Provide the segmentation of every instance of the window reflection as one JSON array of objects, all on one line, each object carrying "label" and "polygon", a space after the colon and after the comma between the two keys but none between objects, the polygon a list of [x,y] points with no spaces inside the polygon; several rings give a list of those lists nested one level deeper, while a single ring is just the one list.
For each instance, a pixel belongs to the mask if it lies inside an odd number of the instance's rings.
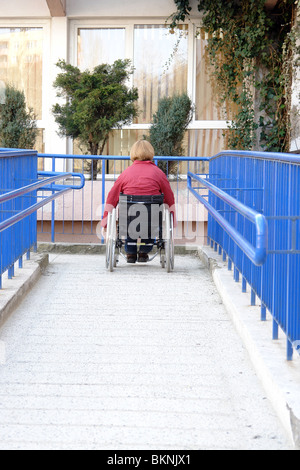
[{"label": "window reflection", "polygon": [[79,29],[78,34],[78,54],[77,63],[81,70],[92,69],[97,66],[104,63],[113,64],[116,60],[125,58],[125,28],[102,28],[100,29]]},{"label": "window reflection", "polygon": [[188,25],[183,25],[172,33],[166,25],[136,25],[134,35],[134,65],[135,69],[134,78],[134,85],[139,89],[139,107],[141,111],[136,123],[150,123],[154,114],[157,110],[157,105],[160,98],[182,93],[187,91],[188,53]]},{"label": "window reflection", "polygon": [[25,28],[0,28],[0,83],[8,83],[13,85],[19,90],[24,91],[26,99],[27,105],[33,109],[36,115],[37,119],[42,119],[42,75],[43,53],[43,28]]}]

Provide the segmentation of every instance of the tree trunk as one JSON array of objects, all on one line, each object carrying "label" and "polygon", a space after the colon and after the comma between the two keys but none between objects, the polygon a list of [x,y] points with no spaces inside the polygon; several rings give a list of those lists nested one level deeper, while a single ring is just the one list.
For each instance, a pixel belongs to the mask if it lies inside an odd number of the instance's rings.
[{"label": "tree trunk", "polygon": [[[91,159],[91,179],[93,180],[97,180],[98,170],[98,161],[97,159],[93,159],[92,161]],[[92,156],[98,155],[98,151],[99,145],[94,143],[90,142],[90,152]]]}]

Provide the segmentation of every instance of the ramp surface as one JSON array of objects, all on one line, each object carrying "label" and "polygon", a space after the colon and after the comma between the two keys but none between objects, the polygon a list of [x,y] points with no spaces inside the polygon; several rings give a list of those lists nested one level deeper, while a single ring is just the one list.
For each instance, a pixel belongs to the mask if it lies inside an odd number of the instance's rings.
[{"label": "ramp surface", "polygon": [[188,256],[176,256],[176,270],[169,274],[160,268],[159,261],[144,265],[127,265],[123,260],[113,274],[104,269],[104,256],[72,255],[52,255],[48,269],[0,331],[0,343],[5,351],[5,361],[0,367],[0,449],[109,449],[113,450],[134,449],[158,450],[193,449],[290,449],[290,444],[254,372],[247,354],[223,306],[209,273],[197,258]]}]

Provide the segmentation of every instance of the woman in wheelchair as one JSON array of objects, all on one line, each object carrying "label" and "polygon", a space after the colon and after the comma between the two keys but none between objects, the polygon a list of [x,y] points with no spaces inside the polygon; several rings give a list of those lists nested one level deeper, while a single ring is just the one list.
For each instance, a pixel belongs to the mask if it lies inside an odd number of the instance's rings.
[{"label": "woman in wheelchair", "polygon": [[[106,204],[101,226],[106,229],[108,213],[119,204],[120,194],[136,196],[151,196],[164,195],[163,203],[167,205],[175,220],[175,198],[169,182],[163,171],[161,171],[153,161],[154,155],[154,150],[151,144],[145,140],[139,140],[133,145],[130,155],[133,164],[124,171],[119,177],[110,191],[106,200]],[[128,236],[125,245],[125,249],[127,256],[127,262],[131,263],[148,261],[149,257],[148,255],[151,251],[153,247],[153,241],[148,234],[147,238],[142,238],[141,243],[137,246],[137,240]]]}]

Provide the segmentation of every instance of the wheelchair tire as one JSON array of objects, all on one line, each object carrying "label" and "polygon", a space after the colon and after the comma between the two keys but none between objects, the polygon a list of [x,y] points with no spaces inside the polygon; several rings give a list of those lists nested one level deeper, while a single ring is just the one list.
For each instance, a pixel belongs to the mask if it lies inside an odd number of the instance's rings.
[{"label": "wheelchair tire", "polygon": [[167,209],[166,214],[166,240],[165,244],[166,260],[166,268],[168,273],[172,271],[174,268],[174,231],[173,216]]},{"label": "wheelchair tire", "polygon": [[165,250],[162,250],[161,248],[160,255],[160,263],[162,268],[164,269],[166,264],[165,261]]},{"label": "wheelchair tire", "polygon": [[107,232],[106,253],[106,267],[111,273],[116,265],[116,209],[114,209],[110,215],[109,213],[108,222]]},{"label": "wheelchair tire", "polygon": [[109,213],[107,219],[107,223],[106,240],[106,251],[105,266],[107,270],[109,266],[110,254],[110,248],[109,239],[111,223],[111,213]]}]

